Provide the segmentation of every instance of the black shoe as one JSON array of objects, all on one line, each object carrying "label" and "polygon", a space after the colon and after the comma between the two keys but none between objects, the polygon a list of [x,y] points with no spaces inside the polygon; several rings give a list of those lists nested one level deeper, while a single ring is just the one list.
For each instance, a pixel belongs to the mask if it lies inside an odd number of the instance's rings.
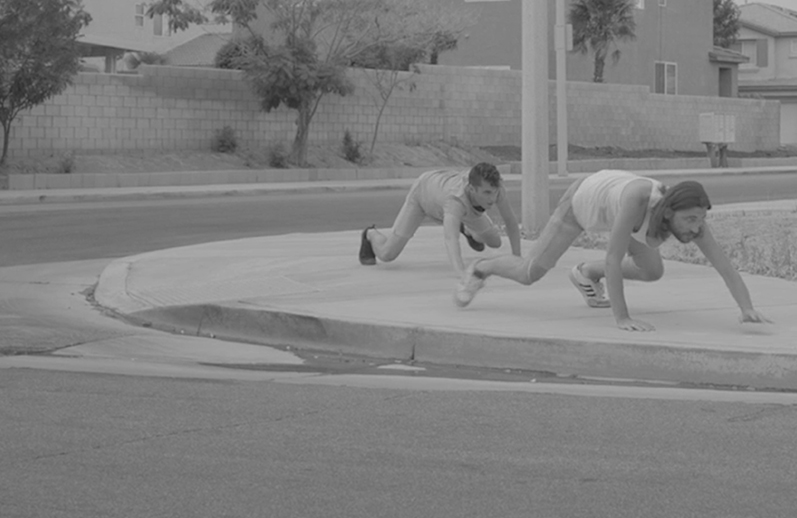
[{"label": "black shoe", "polygon": [[465,236],[470,247],[475,251],[480,252],[485,249],[485,245],[482,243],[474,239],[466,230],[463,224],[461,222],[460,228],[460,232]]},{"label": "black shoe", "polygon": [[359,260],[362,265],[375,265],[377,261],[376,262],[376,257],[371,244],[367,237],[367,231],[370,229],[375,228],[375,225],[372,225],[363,230],[361,237],[361,247],[359,253]]}]

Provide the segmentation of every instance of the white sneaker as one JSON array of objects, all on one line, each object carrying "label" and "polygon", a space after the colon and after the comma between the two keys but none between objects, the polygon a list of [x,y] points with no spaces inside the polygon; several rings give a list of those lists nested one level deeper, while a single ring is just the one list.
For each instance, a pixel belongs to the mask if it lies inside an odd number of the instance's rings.
[{"label": "white sneaker", "polygon": [[603,285],[601,281],[596,282],[589,279],[582,274],[580,269],[583,263],[573,267],[569,273],[569,278],[573,284],[583,296],[586,303],[589,307],[598,308],[607,308],[611,306],[610,301],[606,298]]},{"label": "white sneaker", "polygon": [[455,304],[460,307],[465,307],[472,301],[478,291],[483,287],[485,282],[483,278],[480,278],[475,275],[475,266],[483,259],[477,259],[470,264],[466,269],[462,277],[457,286],[454,298]]}]

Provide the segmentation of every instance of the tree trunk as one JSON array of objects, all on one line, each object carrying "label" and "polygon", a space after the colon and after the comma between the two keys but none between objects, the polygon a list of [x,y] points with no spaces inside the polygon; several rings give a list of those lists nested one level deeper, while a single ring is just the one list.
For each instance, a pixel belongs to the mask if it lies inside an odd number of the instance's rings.
[{"label": "tree trunk", "polygon": [[388,77],[389,83],[387,88],[380,88],[380,96],[382,100],[381,106],[379,108],[375,124],[374,130],[370,147],[369,154],[373,154],[378,135],[382,116],[387,105],[398,82],[397,78],[399,73],[395,71],[391,71]]},{"label": "tree trunk", "polygon": [[594,75],[593,82],[598,83],[603,83],[604,81],[603,75],[604,71],[605,63],[605,58],[597,53],[596,54],[594,64]]},{"label": "tree trunk", "polygon": [[2,154],[0,157],[0,166],[4,165],[6,161],[10,139],[11,125],[12,119],[8,118],[10,119],[2,121],[3,133],[3,143]]},{"label": "tree trunk", "polygon": [[303,167],[307,165],[307,154],[309,130],[312,113],[310,102],[302,102],[298,108],[297,123],[297,128],[294,141],[292,146],[291,157],[292,161],[298,166]]},{"label": "tree trunk", "polygon": [[381,120],[382,116],[387,104],[387,101],[384,101],[382,105],[379,109],[375,124],[374,130],[370,147],[369,154],[373,154],[378,135]]}]

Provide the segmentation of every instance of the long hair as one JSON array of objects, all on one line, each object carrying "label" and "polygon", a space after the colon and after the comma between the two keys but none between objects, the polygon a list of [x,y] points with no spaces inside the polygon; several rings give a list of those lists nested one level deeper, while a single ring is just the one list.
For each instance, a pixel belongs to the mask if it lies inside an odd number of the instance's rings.
[{"label": "long hair", "polygon": [[650,224],[650,228],[654,229],[655,234],[654,237],[663,240],[670,236],[669,227],[664,217],[667,209],[674,211],[674,212],[699,207],[703,208],[707,210],[711,209],[711,204],[708,196],[703,186],[699,182],[691,181],[684,181],[666,189],[662,198],[654,207],[651,214]]}]

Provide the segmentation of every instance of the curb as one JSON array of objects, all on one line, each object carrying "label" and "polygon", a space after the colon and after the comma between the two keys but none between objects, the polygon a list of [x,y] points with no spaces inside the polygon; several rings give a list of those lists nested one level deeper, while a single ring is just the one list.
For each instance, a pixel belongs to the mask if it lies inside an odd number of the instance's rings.
[{"label": "curb", "polygon": [[381,183],[377,185],[364,184],[360,182],[356,185],[336,185],[322,184],[318,185],[308,182],[309,185],[281,184],[265,185],[259,184],[255,187],[245,184],[239,187],[229,185],[208,187],[199,185],[195,188],[180,187],[159,189],[153,188],[140,189],[134,188],[103,189],[89,190],[72,190],[8,191],[0,194],[0,205],[44,204],[113,201],[164,200],[218,197],[275,195],[305,193],[309,194],[316,193],[405,189],[410,183]]},{"label": "curb", "polygon": [[[368,180],[313,180],[294,182],[283,182],[140,187],[68,189],[9,190],[0,191],[0,205],[121,201],[186,199],[215,197],[280,195],[286,194],[392,190],[409,188],[414,178],[404,178]],[[660,179],[688,176],[693,178],[742,175],[769,174],[797,174],[797,167],[785,166],[772,166],[755,168],[652,170],[631,171],[639,174]],[[549,175],[549,185],[567,185],[591,173],[572,172],[567,176]],[[521,185],[523,175],[513,172],[503,175],[507,185]]]},{"label": "curb", "polygon": [[589,341],[513,336],[489,336],[442,328],[394,325],[340,320],[307,313],[232,308],[214,304],[205,304],[150,309],[129,315],[128,320],[141,325],[175,333],[271,346],[431,363],[441,365],[551,372],[561,376],[643,380],[675,383],[743,386],[759,389],[797,390],[797,356],[694,348],[688,349],[603,341]]}]

